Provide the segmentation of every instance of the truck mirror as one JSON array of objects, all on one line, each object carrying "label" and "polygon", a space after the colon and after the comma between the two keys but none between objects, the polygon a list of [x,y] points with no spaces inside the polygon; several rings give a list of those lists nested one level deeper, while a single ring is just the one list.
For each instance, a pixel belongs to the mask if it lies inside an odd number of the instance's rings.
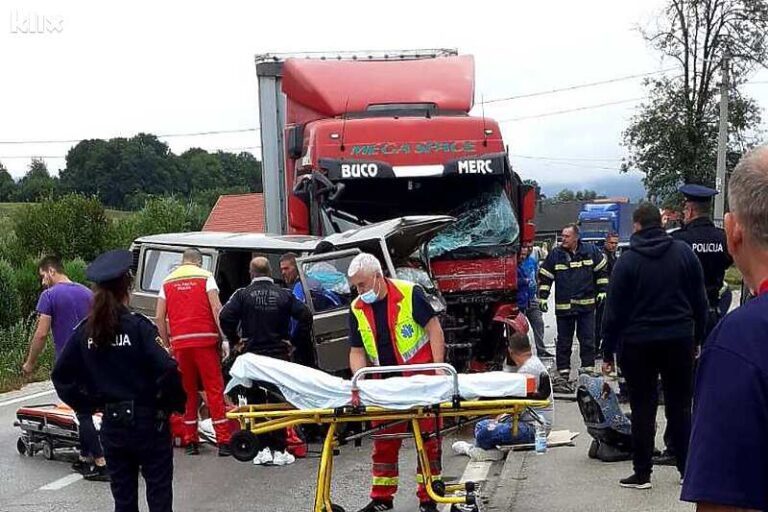
[{"label": "truck mirror", "polygon": [[301,158],[304,153],[304,125],[300,124],[292,127],[287,130],[287,152],[290,158],[294,160]]}]

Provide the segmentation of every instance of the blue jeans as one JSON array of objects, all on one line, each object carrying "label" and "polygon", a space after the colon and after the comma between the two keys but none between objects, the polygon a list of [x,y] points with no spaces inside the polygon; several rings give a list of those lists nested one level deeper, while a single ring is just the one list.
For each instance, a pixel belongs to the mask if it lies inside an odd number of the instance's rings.
[{"label": "blue jeans", "polygon": [[513,435],[512,429],[513,427],[512,422],[498,422],[495,420],[488,419],[480,421],[476,424],[474,434],[476,445],[483,449],[493,449],[500,445],[527,444],[535,442],[535,429],[534,425],[524,422],[518,422],[518,435]]}]

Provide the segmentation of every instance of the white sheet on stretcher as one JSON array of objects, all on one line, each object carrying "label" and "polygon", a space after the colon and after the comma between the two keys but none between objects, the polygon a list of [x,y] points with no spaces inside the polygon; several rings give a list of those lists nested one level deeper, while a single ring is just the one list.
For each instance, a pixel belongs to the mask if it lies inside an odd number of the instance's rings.
[{"label": "white sheet on stretcher", "polygon": [[[287,401],[298,409],[333,408],[349,405],[352,387],[351,382],[305,366],[253,354],[244,354],[236,359],[230,372],[232,378],[227,387],[227,392],[237,385],[251,387],[254,381],[268,382],[278,387]],[[358,381],[361,402],[365,405],[371,405],[400,410],[450,401],[453,396],[453,380],[451,376],[437,375],[416,375],[407,377],[393,377],[386,379],[367,379]],[[527,396],[528,375],[502,372],[489,372],[480,374],[459,374],[459,393],[463,399],[516,397],[523,398]]]}]

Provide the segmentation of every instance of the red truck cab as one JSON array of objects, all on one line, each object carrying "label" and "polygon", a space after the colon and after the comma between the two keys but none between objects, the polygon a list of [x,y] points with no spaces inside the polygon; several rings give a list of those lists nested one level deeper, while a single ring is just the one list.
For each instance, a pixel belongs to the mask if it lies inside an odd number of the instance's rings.
[{"label": "red truck cab", "polygon": [[498,123],[483,116],[470,116],[474,97],[474,58],[452,55],[426,58],[386,60],[341,60],[285,59],[282,71],[282,91],[286,97],[284,142],[287,231],[293,234],[327,235],[367,223],[408,215],[447,214],[458,220],[439,234],[424,249],[433,276],[448,303],[449,313],[443,321],[453,351],[470,350],[481,359],[492,359],[507,328],[497,320],[516,312],[516,256],[521,240],[533,240],[533,195],[511,168]]}]

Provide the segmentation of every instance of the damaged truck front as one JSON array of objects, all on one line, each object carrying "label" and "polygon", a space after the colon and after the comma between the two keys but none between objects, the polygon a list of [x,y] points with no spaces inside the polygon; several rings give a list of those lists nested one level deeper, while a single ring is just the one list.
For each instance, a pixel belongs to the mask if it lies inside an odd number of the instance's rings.
[{"label": "damaged truck front", "polygon": [[[443,318],[449,361],[463,370],[473,362],[483,368],[500,363],[509,318],[516,314],[516,256],[522,241],[533,241],[533,192],[510,167],[498,123],[488,118],[470,116],[474,92],[474,58],[436,52],[430,55],[401,55],[399,59],[357,58],[328,60],[310,59],[265,59],[258,65],[265,169],[265,194],[269,194],[270,148],[280,149],[279,174],[272,206],[267,205],[268,229],[283,229],[285,233],[324,235],[399,216],[444,214],[456,218],[456,222],[439,233],[420,252],[449,307]],[[285,122],[280,141],[273,141],[263,125],[270,121]]]}]

